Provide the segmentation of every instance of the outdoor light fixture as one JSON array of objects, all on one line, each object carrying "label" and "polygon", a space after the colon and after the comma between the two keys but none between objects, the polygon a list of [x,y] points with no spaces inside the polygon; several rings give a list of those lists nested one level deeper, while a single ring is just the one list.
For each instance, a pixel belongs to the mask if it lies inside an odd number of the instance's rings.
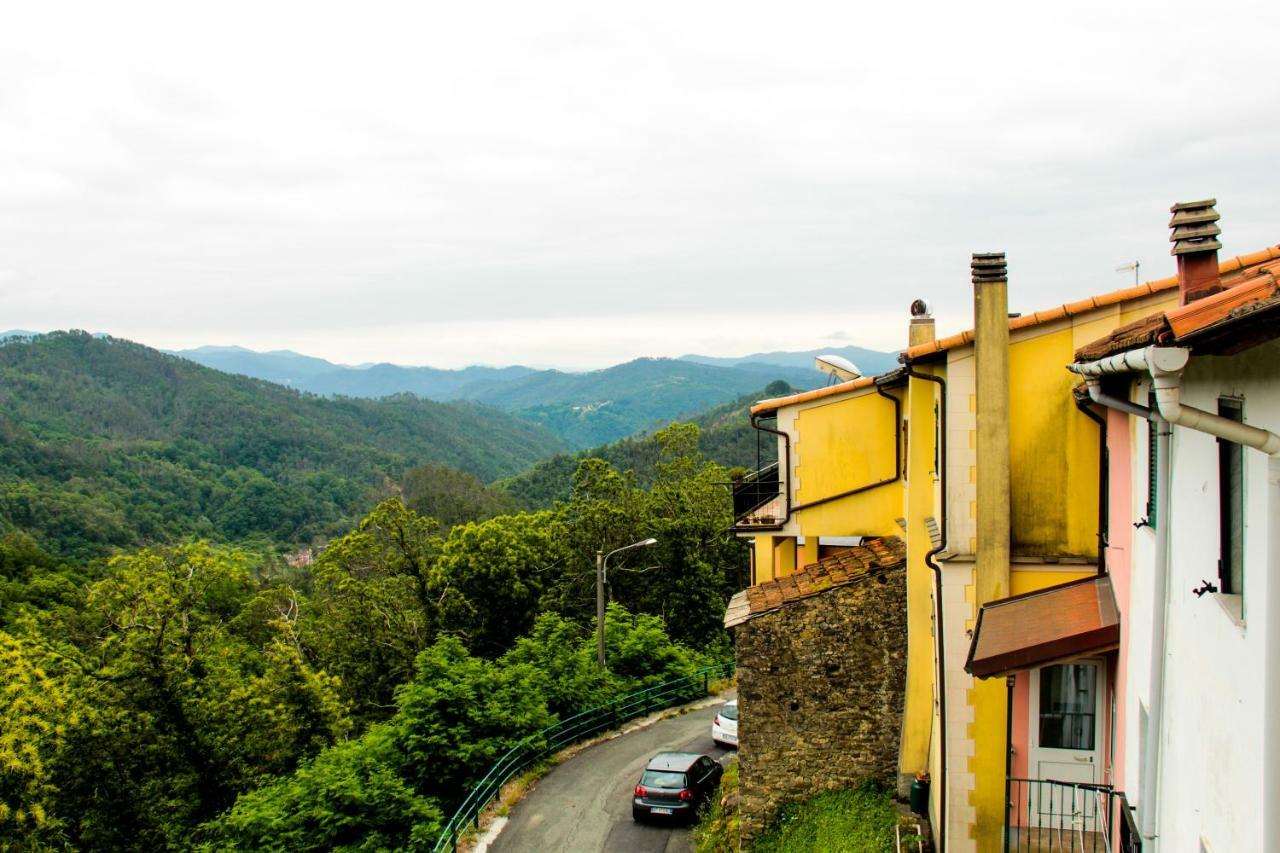
[{"label": "outdoor light fixture", "polygon": [[607,562],[609,558],[618,553],[636,548],[651,546],[658,543],[655,538],[651,537],[616,549],[609,552],[597,551],[596,558],[597,647],[598,657],[598,665],[601,670],[606,668],[604,631],[605,621],[605,598],[604,593],[607,576]]}]

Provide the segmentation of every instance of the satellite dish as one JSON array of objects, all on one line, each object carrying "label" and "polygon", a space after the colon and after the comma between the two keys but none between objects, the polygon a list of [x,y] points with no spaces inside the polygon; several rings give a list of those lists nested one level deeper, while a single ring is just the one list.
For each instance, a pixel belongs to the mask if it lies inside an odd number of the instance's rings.
[{"label": "satellite dish", "polygon": [[862,375],[858,367],[849,360],[841,356],[833,354],[823,354],[815,357],[815,368],[839,381],[848,381],[856,379]]}]

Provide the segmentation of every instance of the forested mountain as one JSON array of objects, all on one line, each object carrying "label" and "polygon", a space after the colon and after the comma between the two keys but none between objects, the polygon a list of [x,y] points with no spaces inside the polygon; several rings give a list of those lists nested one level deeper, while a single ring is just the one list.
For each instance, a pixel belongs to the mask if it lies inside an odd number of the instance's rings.
[{"label": "forested mountain", "polygon": [[826,354],[839,355],[851,361],[860,368],[863,375],[874,375],[896,368],[898,364],[896,353],[878,351],[855,346],[843,346],[796,352],[778,351],[752,354],[739,357],[716,357],[693,354],[682,356],[683,360],[717,366],[740,367],[771,365],[812,369],[815,357]]},{"label": "forested mountain", "polygon": [[[629,437],[609,444],[571,454],[560,454],[540,461],[527,471],[495,484],[524,505],[533,508],[550,507],[555,501],[566,499],[572,491],[574,474],[583,460],[594,458],[604,460],[615,469],[633,474],[638,485],[645,488],[655,480],[662,444],[656,433]],[[704,457],[728,469],[753,469],[776,460],[776,442],[770,435],[758,433],[750,424],[749,407],[758,400],[787,394],[794,390],[783,381],[775,381],[766,388],[713,408],[686,420],[699,427],[698,450]]]},{"label": "forested mountain", "polygon": [[230,375],[129,342],[71,332],[7,340],[0,348],[0,531],[17,528],[31,533],[44,546],[61,554],[83,556],[191,535],[210,536],[226,542],[261,536],[276,543],[300,542],[345,531],[412,466],[432,462],[466,471],[486,481],[516,473],[567,446],[545,429],[490,408],[466,402],[440,403],[404,396],[379,401],[319,398],[258,380]]},{"label": "forested mountain", "polygon": [[546,371],[478,391],[469,391],[465,396],[515,413],[546,426],[574,446],[582,448],[596,446],[697,413],[732,400],[777,379],[805,389],[822,385],[823,377],[814,370],[765,366],[719,367],[672,359],[640,359],[607,369],[580,374]]},{"label": "forested mountain", "polygon": [[499,368],[475,366],[457,370],[402,366],[386,363],[356,366],[347,366],[286,350],[258,352],[235,346],[203,347],[172,353],[210,367],[224,371],[267,380],[320,395],[377,398],[405,393],[436,400],[456,400],[464,388],[477,383],[509,381],[535,372],[532,368],[517,366]]},{"label": "forested mountain", "polygon": [[525,367],[469,367],[458,371],[384,364],[349,368],[287,351],[258,353],[236,347],[209,347],[174,353],[217,369],[265,379],[317,394],[375,398],[403,391],[436,400],[472,400],[497,407],[549,428],[576,449],[596,446],[716,406],[779,378],[803,390],[822,385],[827,378],[812,368],[813,358],[808,356],[784,365],[755,361],[751,355],[733,364],[703,364],[695,359],[639,359],[604,369],[579,373],[550,370],[534,371]]}]

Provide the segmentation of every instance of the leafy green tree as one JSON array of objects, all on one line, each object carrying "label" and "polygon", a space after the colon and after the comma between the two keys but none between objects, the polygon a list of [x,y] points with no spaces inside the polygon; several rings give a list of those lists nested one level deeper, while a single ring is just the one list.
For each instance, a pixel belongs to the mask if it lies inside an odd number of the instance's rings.
[{"label": "leafy green tree", "polygon": [[402,774],[420,792],[447,801],[456,800],[459,791],[478,781],[496,759],[525,738],[554,723],[538,672],[528,664],[505,665],[469,655],[460,640],[445,635],[419,656],[414,678],[397,692],[399,711],[391,724],[402,759]]},{"label": "leafy green tree", "polygon": [[562,718],[604,703],[615,697],[616,685],[609,675],[598,668],[595,632],[587,627],[554,613],[547,612],[539,615],[528,634],[518,639],[512,648],[501,658],[504,665],[521,664],[531,666],[543,680],[550,710]]},{"label": "leafy green tree", "polygon": [[242,795],[228,812],[201,828],[199,848],[206,850],[281,851],[374,851],[430,848],[444,820],[437,804],[417,793],[396,771],[397,758],[391,729],[380,724],[358,739],[334,746],[289,776]]},{"label": "leafy green tree", "polygon": [[557,514],[547,512],[499,517],[479,524],[473,523],[454,528],[442,549],[430,581],[439,607],[439,629],[460,635],[473,652],[494,656],[510,648],[516,638],[531,628],[544,592],[566,569],[570,555],[566,546],[567,530]]},{"label": "leafy green tree", "polygon": [[[77,671],[87,721],[70,734],[69,756],[55,776],[60,792],[58,809],[73,841],[84,847],[181,847],[189,828],[229,806],[235,796],[275,774],[291,772],[299,760],[344,736],[351,724],[331,678],[310,668],[301,655],[292,618],[284,612],[265,625],[253,623],[255,590],[245,557],[197,543],[173,549],[152,550],[112,560],[106,577],[89,588],[82,615],[64,627],[55,651]],[[268,636],[265,649],[253,641]]]},{"label": "leafy green tree", "polygon": [[468,522],[480,522],[496,516],[513,514],[520,509],[518,502],[505,491],[485,486],[478,478],[468,473],[437,464],[428,464],[409,469],[402,478],[403,500],[406,506],[421,515],[436,519],[444,529]]},{"label": "leafy green tree", "polygon": [[0,538],[0,628],[11,625],[22,610],[47,610],[62,606],[73,606],[80,598],[83,573],[75,566],[68,564],[45,551],[28,534],[13,532]]},{"label": "leafy green tree", "polygon": [[0,849],[36,849],[61,843],[60,826],[55,813],[57,791],[51,766],[65,746],[66,726],[77,724],[65,684],[51,675],[50,669],[57,664],[47,653],[29,643],[6,633],[0,633],[0,755]]},{"label": "leafy green tree", "polygon": [[340,679],[342,693],[362,721],[385,719],[393,711],[395,687],[412,677],[415,657],[430,644],[436,629],[438,601],[431,587],[431,573],[441,546],[437,523],[408,509],[396,498],[381,502],[352,532],[331,544],[312,567],[313,592],[304,606],[300,641],[322,669]]}]

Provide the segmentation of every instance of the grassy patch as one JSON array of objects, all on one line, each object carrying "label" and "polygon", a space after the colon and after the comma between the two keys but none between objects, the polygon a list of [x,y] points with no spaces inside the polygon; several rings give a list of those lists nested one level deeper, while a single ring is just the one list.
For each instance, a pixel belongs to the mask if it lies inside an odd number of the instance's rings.
[{"label": "grassy patch", "polygon": [[739,824],[737,799],[738,793],[738,762],[735,754],[726,766],[719,791],[693,831],[693,836],[696,853],[738,853]]},{"label": "grassy patch", "polygon": [[[868,781],[857,787],[822,794],[806,801],[785,807],[769,831],[755,841],[751,847],[752,853],[800,853],[805,850],[826,853],[894,853],[894,831],[898,817],[892,797],[876,783]],[[716,851],[730,848],[707,848]]]}]

